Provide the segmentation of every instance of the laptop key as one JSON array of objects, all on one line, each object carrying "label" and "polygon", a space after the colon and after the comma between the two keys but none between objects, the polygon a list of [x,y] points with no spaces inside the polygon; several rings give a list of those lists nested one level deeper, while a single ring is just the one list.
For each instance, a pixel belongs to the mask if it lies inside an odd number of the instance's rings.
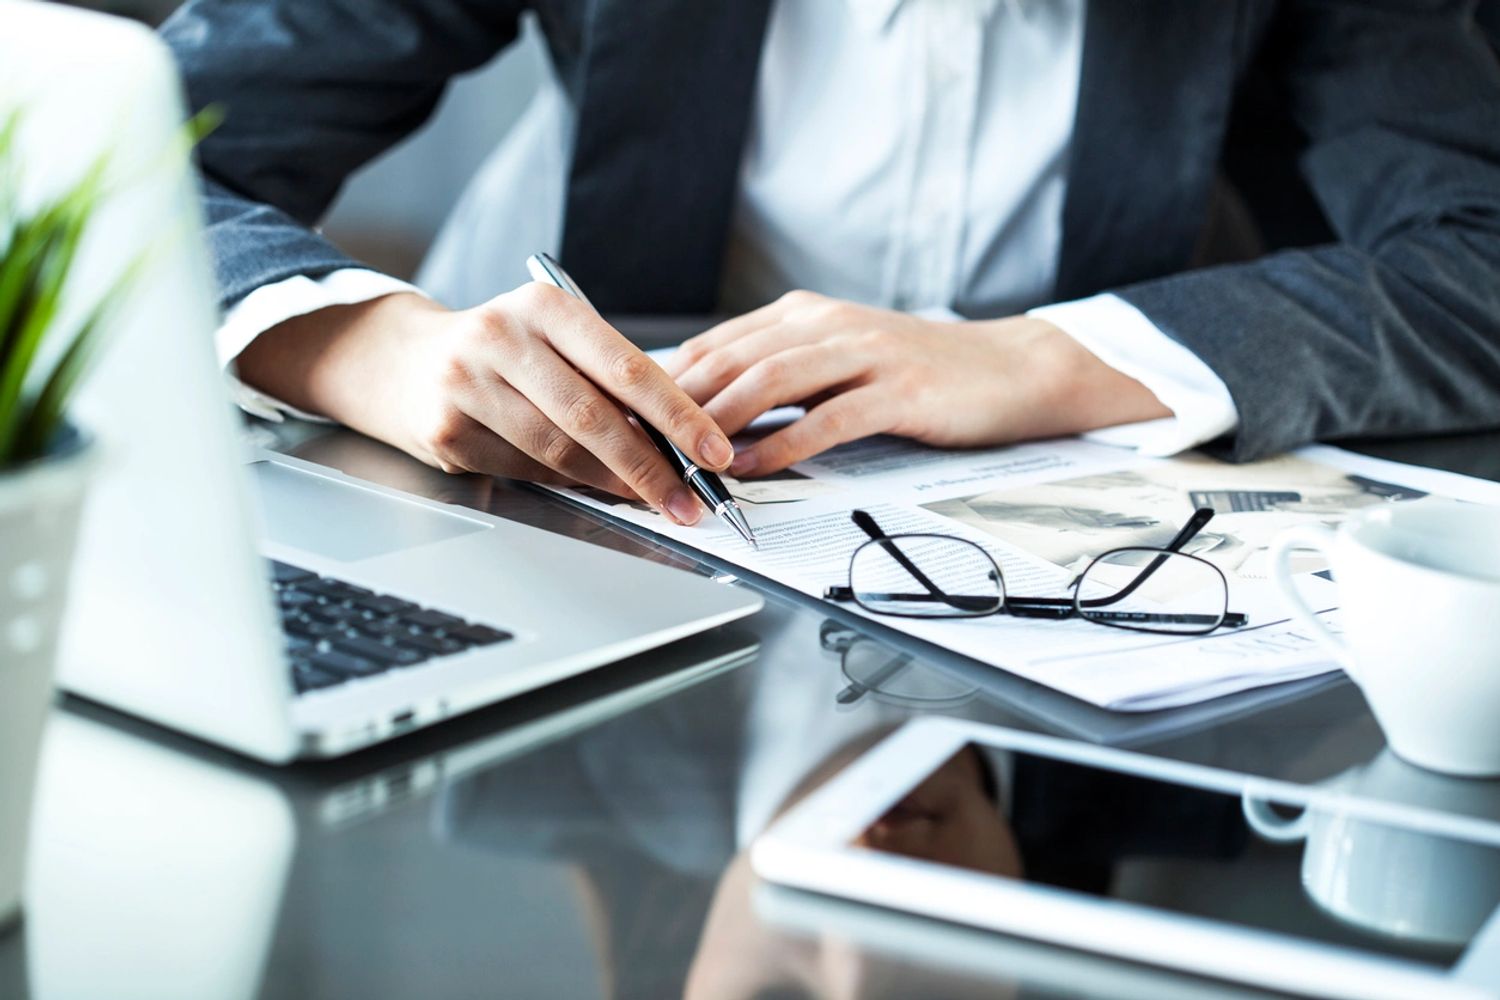
[{"label": "laptop key", "polygon": [[275,560],[267,560],[270,566],[273,583],[280,585],[284,585],[315,578],[315,574],[310,571]]},{"label": "laptop key", "polygon": [[386,595],[376,594],[368,597],[357,597],[350,601],[351,606],[376,616],[383,616],[397,615],[415,610],[419,607],[414,603]]},{"label": "laptop key", "polygon": [[514,638],[512,633],[482,625],[468,624],[460,627],[446,629],[443,635],[476,646],[481,646],[494,644]]},{"label": "laptop key", "polygon": [[317,600],[315,596],[299,590],[290,588],[281,590],[278,595],[279,604],[285,612],[304,608],[316,604]]},{"label": "laptop key", "polygon": [[314,621],[301,617],[288,617],[283,620],[282,627],[284,632],[297,637],[315,640],[339,633],[339,628],[330,624]]},{"label": "laptop key", "polygon": [[319,649],[308,654],[307,659],[314,667],[345,677],[365,677],[380,673],[387,669],[389,665],[350,655],[334,649],[323,650]]},{"label": "laptop key", "polygon": [[337,604],[323,605],[321,604],[305,608],[303,612],[305,616],[314,620],[337,625],[341,625],[363,618],[362,613],[356,609]]},{"label": "laptop key", "polygon": [[300,693],[307,691],[330,687],[344,682],[348,678],[305,664],[293,668],[292,676],[295,689]]},{"label": "laptop key", "polygon": [[370,636],[377,639],[392,638],[413,634],[414,630],[398,620],[388,619],[362,619],[349,621],[346,627],[364,635]]},{"label": "laptop key", "polygon": [[461,642],[438,636],[421,633],[392,634],[391,639],[399,646],[412,648],[438,656],[447,655],[463,651],[466,647]]},{"label": "laptop key", "polygon": [[410,625],[414,625],[426,629],[443,629],[460,627],[466,624],[463,619],[430,609],[422,609],[400,615],[400,620]]},{"label": "laptop key", "polygon": [[321,578],[298,583],[298,589],[337,601],[344,601],[373,596],[373,591],[333,579]]},{"label": "laptop key", "polygon": [[334,649],[373,661],[389,664],[393,666],[410,666],[429,658],[423,652],[409,648],[400,648],[363,636],[345,634],[338,636],[330,637],[327,641]]}]

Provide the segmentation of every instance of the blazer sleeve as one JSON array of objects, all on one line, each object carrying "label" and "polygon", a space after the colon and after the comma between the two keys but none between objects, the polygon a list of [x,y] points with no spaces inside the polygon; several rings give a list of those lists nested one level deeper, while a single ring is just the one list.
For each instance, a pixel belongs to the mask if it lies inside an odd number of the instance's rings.
[{"label": "blazer sleeve", "polygon": [[1239,414],[1239,426],[1223,450],[1232,460],[1251,460],[1315,440],[1453,432],[1500,426],[1500,63],[1462,0],[1303,0],[1283,7],[1258,58],[1269,59],[1295,120],[1308,138],[1299,165],[1339,242],[1269,255],[1251,263],[1199,270],[1119,289],[1118,294],[1205,361],[1226,382]]},{"label": "blazer sleeve", "polygon": [[219,283],[221,307],[227,309],[257,287],[296,275],[317,277],[355,264],[313,229],[351,173],[411,133],[428,118],[452,76],[483,65],[518,36],[520,0],[190,0],[162,26],[162,35],[179,63],[192,110],[219,104],[226,119],[199,149],[209,245]]}]

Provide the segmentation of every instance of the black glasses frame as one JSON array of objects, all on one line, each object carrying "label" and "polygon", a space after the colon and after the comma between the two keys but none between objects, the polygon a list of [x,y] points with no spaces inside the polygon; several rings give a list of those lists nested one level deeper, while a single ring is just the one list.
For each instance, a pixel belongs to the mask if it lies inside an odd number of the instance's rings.
[{"label": "black glasses frame", "polygon": [[[1017,617],[1063,620],[1077,616],[1094,623],[1134,631],[1177,636],[1207,634],[1223,627],[1238,628],[1248,623],[1245,614],[1228,611],[1228,582],[1221,569],[1208,561],[1180,551],[1211,520],[1215,512],[1207,507],[1197,509],[1168,544],[1162,547],[1129,546],[1113,549],[1099,555],[1069,585],[1072,597],[1010,596],[1005,587],[1001,568],[985,549],[965,539],[937,533],[887,535],[867,510],[852,510],[851,519],[870,538],[851,554],[848,586],[829,586],[823,598],[837,602],[852,602],[877,615],[921,619],[972,618],[1004,613]],[[1189,558],[1209,568],[1223,583],[1225,607],[1219,616],[1102,610],[1130,596],[1145,583],[1169,558]],[[903,539],[934,539],[972,547],[991,567],[990,574],[1000,588],[999,602],[989,596],[949,594],[932,581],[896,544]],[[953,613],[906,613],[871,607],[860,600],[852,587],[854,566],[860,552],[874,545],[883,548],[927,593],[881,595],[894,602],[941,603],[953,608]],[[1082,581],[1099,562],[1131,551],[1155,556],[1138,574],[1112,595],[1083,599],[1077,591]],[[1161,627],[1170,622],[1197,626],[1190,629]]]}]

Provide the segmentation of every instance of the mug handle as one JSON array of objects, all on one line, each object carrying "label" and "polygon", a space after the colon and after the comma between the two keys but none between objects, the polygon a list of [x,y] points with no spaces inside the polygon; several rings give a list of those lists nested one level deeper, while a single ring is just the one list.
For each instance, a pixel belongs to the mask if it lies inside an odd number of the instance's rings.
[{"label": "mug handle", "polygon": [[1306,837],[1310,820],[1311,810],[1305,807],[1295,817],[1287,818],[1279,815],[1271,809],[1269,800],[1255,795],[1248,788],[1241,796],[1242,812],[1248,824],[1259,836],[1270,842],[1285,843],[1300,841]]},{"label": "mug handle", "polygon": [[1354,675],[1353,659],[1346,644],[1329,630],[1313,613],[1296,589],[1290,567],[1290,557],[1295,550],[1310,549],[1329,556],[1335,536],[1334,530],[1322,525],[1301,525],[1282,531],[1271,543],[1269,557],[1272,579],[1283,599],[1291,606],[1294,617],[1298,619],[1311,631],[1315,638],[1347,673]]}]

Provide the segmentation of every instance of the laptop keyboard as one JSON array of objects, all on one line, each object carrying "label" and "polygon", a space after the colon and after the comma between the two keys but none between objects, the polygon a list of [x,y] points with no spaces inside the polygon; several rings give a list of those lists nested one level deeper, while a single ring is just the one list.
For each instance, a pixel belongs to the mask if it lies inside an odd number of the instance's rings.
[{"label": "laptop keyboard", "polygon": [[513,638],[511,633],[317,574],[285,563],[269,560],[293,682],[298,694],[421,664],[477,647],[493,645]]}]

